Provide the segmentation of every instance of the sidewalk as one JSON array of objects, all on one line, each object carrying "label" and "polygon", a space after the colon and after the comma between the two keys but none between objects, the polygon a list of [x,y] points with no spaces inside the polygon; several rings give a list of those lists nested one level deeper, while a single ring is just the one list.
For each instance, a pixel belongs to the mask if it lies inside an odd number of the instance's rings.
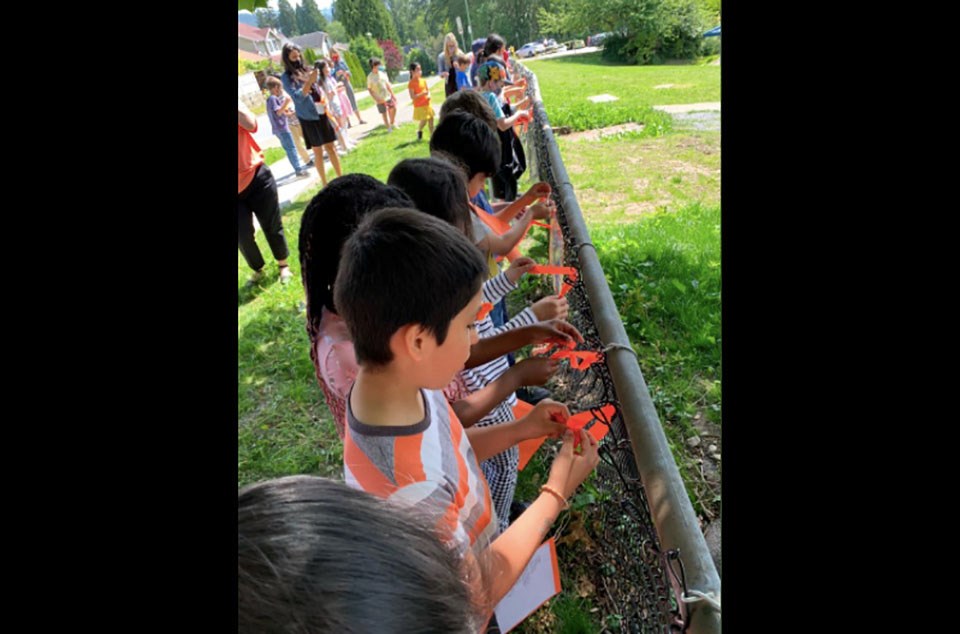
[{"label": "sidewalk", "polygon": [[[310,176],[305,178],[297,178],[289,161],[285,156],[269,166],[277,183],[281,210],[289,205],[296,197],[319,182],[319,174],[314,167],[307,168]],[[375,105],[361,112],[361,118],[366,122],[361,125],[356,123],[356,115],[351,115],[352,125],[347,131],[352,141],[359,141],[375,128],[384,126],[382,117]],[[280,147],[278,138],[272,134],[269,118],[265,114],[258,117],[258,130],[254,136],[261,148]],[[413,110],[407,89],[400,90],[394,89],[397,100],[397,112],[394,125],[399,125],[412,121]],[[428,88],[432,88],[442,78],[436,76],[427,78]],[[328,179],[331,171],[329,160],[325,159],[325,166],[328,171]],[[439,114],[439,104],[434,104],[435,113]],[[362,94],[357,93],[358,101]],[[340,157],[342,163],[345,157]]]}]

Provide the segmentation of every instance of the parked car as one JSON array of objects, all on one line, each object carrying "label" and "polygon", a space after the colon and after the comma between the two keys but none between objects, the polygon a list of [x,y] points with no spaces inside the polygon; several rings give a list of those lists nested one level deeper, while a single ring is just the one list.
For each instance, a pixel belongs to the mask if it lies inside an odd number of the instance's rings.
[{"label": "parked car", "polygon": [[542,54],[544,51],[543,45],[535,42],[532,42],[525,44],[516,52],[518,57],[523,58],[532,57],[538,54]]},{"label": "parked car", "polygon": [[550,38],[543,40],[544,52],[548,53],[556,51],[559,47],[555,39]]}]

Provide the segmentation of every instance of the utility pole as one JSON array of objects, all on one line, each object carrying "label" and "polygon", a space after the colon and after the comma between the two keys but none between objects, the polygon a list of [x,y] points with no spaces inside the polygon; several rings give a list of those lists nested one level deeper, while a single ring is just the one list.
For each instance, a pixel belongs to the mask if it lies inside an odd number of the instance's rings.
[{"label": "utility pole", "polygon": [[464,0],[466,9],[467,19],[468,24],[467,25],[467,29],[469,34],[470,40],[471,45],[474,39],[470,17],[468,0]]}]

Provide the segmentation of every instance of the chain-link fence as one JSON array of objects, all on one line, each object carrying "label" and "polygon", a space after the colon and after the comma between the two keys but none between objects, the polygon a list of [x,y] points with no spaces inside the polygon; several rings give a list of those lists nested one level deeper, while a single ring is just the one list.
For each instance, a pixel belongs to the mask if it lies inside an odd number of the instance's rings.
[{"label": "chain-link fence", "polygon": [[[597,424],[607,424],[610,430],[600,446],[601,462],[593,481],[594,499],[576,521],[584,542],[561,560],[561,566],[576,566],[579,574],[588,574],[608,629],[629,632],[720,632],[719,600],[720,582],[636,360],[603,274],[539,94],[536,75],[515,62],[517,72],[527,78],[527,92],[534,104],[534,120],[523,137],[530,172],[534,179],[547,181],[552,187],[560,232],[553,231],[550,248],[552,263],[576,268],[577,278],[567,277],[570,320],[586,339],[577,349],[602,352],[599,360],[581,371],[566,363],[553,381],[553,397],[571,405],[571,411],[593,410]],[[614,405],[612,417],[599,410],[604,405]],[[709,594],[710,600],[699,598],[700,592]]]}]

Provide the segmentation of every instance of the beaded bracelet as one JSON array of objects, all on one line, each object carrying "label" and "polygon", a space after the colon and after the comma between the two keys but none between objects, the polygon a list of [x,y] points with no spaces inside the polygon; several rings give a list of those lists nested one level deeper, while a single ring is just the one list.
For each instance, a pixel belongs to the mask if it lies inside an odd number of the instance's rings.
[{"label": "beaded bracelet", "polygon": [[569,504],[565,498],[555,489],[548,485],[542,485],[540,488],[541,493],[545,491],[551,494],[559,500],[563,505],[563,509],[565,510],[569,508]]}]

